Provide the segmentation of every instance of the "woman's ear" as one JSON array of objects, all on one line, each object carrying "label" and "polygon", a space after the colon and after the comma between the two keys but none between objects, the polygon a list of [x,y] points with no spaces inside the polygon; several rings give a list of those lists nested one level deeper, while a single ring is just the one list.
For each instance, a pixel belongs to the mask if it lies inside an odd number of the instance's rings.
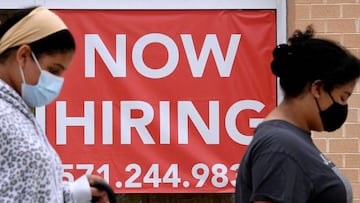
[{"label": "woman's ear", "polygon": [[319,98],[321,93],[321,89],[323,85],[322,81],[321,80],[317,80],[313,82],[311,86],[311,92],[315,98]]},{"label": "woman's ear", "polygon": [[26,61],[31,54],[31,49],[29,45],[21,45],[18,49],[16,53],[16,59],[19,65],[21,65],[21,67],[24,67],[27,61]]}]

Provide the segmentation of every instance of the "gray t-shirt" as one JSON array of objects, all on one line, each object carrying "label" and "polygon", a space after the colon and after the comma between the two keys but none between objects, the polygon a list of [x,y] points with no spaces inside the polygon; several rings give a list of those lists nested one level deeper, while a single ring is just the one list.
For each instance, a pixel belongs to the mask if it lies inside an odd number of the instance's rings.
[{"label": "gray t-shirt", "polygon": [[235,197],[237,203],[247,203],[255,201],[265,201],[267,200],[278,203],[352,203],[352,190],[349,182],[336,166],[319,151],[312,141],[310,132],[301,129],[285,121],[279,120],[272,120],[261,123],[255,131],[253,140],[250,144],[241,162],[237,176],[236,191]]}]

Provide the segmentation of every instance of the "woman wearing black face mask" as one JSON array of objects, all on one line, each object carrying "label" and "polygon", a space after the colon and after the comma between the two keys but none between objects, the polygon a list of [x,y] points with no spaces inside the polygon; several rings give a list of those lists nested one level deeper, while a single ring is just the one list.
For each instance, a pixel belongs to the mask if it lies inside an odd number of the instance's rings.
[{"label": "woman wearing black face mask", "polygon": [[295,31],[292,37],[288,40],[288,44],[283,44],[276,47],[273,52],[272,71],[280,80],[280,84],[284,94],[284,98],[280,105],[274,109],[258,127],[255,131],[253,140],[249,146],[241,162],[237,177],[236,192],[236,203],[352,203],[352,192],[350,184],[346,178],[331,161],[326,158],[316,147],[311,138],[311,131],[333,131],[341,127],[346,120],[348,108],[347,102],[353,91],[360,74],[360,61],[346,50],[332,41],[314,38],[314,30],[309,26],[305,32]]}]

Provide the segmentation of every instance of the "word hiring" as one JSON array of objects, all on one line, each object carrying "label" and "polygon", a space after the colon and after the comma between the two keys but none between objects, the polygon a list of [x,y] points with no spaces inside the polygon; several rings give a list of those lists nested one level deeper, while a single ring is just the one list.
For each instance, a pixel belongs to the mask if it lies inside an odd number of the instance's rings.
[{"label": "word hiring", "polygon": [[[137,72],[147,78],[157,79],[166,77],[172,73],[176,68],[179,60],[179,52],[177,44],[167,35],[159,33],[151,33],[143,36],[136,41],[132,50],[132,61]],[[190,68],[193,77],[202,77],[210,52],[212,52],[214,57],[218,72],[221,77],[229,77],[231,72],[241,36],[240,34],[231,34],[231,35],[225,58],[223,55],[219,43],[215,34],[206,34],[199,56],[197,56],[191,34],[181,34],[181,39]],[[85,78],[91,78],[95,77],[95,50],[97,52],[112,75],[114,77],[126,77],[126,34],[116,34],[116,48],[115,61],[98,34],[85,34]],[[168,53],[168,61],[161,67],[156,69],[149,67],[144,63],[143,54],[145,47],[152,43],[159,43],[165,47]]]},{"label": "word hiring", "polygon": [[[177,140],[178,144],[188,144],[189,132],[189,128],[188,124],[192,122],[205,144],[220,144],[220,111],[220,102],[215,100],[209,101],[208,121],[204,121],[199,112],[191,101],[177,101],[177,121],[176,125],[170,125],[170,101],[159,101],[159,119],[160,139],[159,144],[170,144],[170,128],[177,126]],[[113,101],[102,101],[102,114],[101,118],[95,116],[95,110],[94,101],[84,101],[84,116],[78,117],[71,117],[67,116],[67,101],[56,101],[56,145],[62,145],[67,144],[67,132],[66,128],[69,126],[79,126],[84,127],[84,144],[89,145],[93,145],[95,141],[95,119],[101,119],[102,127],[102,144],[113,144]],[[150,104],[144,101],[120,101],[120,144],[131,144],[132,138],[131,130],[133,127],[144,144],[156,144],[153,133],[148,130],[147,126],[153,122],[154,118],[154,109]],[[252,137],[241,133],[237,126],[236,121],[239,114],[245,110],[250,110],[258,112],[262,111],[265,105],[259,101],[253,100],[242,100],[236,102],[227,110],[224,123],[227,134],[234,142],[245,145],[250,143]],[[249,118],[248,122],[249,128],[255,128],[264,118]],[[130,115],[133,110],[142,111],[142,116],[134,118]]]}]

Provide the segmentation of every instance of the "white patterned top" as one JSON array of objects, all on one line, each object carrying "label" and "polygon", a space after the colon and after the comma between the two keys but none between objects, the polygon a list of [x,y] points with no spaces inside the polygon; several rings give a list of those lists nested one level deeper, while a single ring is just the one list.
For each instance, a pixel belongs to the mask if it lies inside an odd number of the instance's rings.
[{"label": "white patterned top", "polygon": [[26,203],[73,203],[75,194],[70,189],[69,183],[62,181],[62,171],[61,161],[58,155],[49,143],[43,130],[38,123],[29,107],[24,102],[20,95],[4,82],[0,79],[0,202],[5,203],[23,202]]}]

